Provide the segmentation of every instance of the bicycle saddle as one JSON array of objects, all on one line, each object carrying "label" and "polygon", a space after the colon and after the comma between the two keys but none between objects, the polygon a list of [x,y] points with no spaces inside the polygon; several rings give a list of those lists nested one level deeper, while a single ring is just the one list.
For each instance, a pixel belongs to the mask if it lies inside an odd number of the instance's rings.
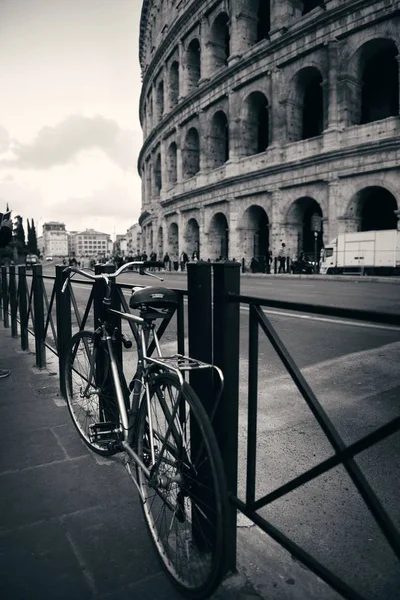
[{"label": "bicycle saddle", "polygon": [[176,308],[178,301],[176,293],[172,290],[162,287],[148,286],[146,287],[134,290],[130,298],[129,307],[136,309],[141,307],[168,308]]}]

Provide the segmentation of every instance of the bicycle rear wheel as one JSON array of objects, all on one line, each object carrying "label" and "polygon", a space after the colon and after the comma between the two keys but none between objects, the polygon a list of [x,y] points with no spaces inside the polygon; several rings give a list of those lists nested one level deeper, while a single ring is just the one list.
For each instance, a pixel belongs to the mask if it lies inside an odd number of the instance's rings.
[{"label": "bicycle rear wheel", "polygon": [[[87,446],[96,453],[106,456],[113,455],[117,450],[109,443],[117,437],[115,431],[119,425],[119,413],[113,389],[109,382],[110,364],[109,356],[105,349],[99,345],[93,332],[81,331],[74,335],[69,342],[66,349],[64,370],[67,405],[74,424],[79,434]],[[98,357],[98,352],[102,352],[102,366],[101,377],[97,377]]]},{"label": "bicycle rear wheel", "polygon": [[[226,528],[225,521],[227,496],[223,466],[215,436],[205,411],[191,387],[185,383],[182,391],[177,377],[170,374],[159,374],[150,386],[150,419],[145,396],[141,405],[137,426],[137,454],[151,471],[151,484],[141,469],[137,467],[137,478],[142,498],[143,511],[155,545],[167,573],[181,592],[188,597],[198,599],[208,597],[216,588],[222,579]],[[154,462],[152,467],[150,430],[153,434]]]}]

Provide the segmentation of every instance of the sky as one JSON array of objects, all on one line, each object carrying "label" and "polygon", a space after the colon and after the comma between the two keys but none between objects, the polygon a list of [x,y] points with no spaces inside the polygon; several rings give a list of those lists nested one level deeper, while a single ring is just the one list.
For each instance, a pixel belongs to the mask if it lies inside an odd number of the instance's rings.
[{"label": "sky", "polygon": [[141,80],[138,52],[139,25],[142,0],[0,0],[0,212],[4,212],[7,202],[14,216],[19,215],[26,219],[34,219],[38,236],[42,233],[42,223],[53,220],[65,223],[67,232],[91,228],[110,234],[122,234],[139,219],[141,200],[141,182],[137,170],[137,159],[143,140],[138,113]]}]

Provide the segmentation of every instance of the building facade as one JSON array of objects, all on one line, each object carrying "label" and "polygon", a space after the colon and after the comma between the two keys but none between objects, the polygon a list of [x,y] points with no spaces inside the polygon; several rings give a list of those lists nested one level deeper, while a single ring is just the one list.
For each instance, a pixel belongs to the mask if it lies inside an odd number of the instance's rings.
[{"label": "building facade", "polygon": [[127,254],[130,256],[138,256],[141,252],[141,229],[140,224],[136,223],[130,227],[127,231],[126,235],[127,247]]},{"label": "building facade", "polygon": [[313,251],[316,236],[319,248],[341,232],[398,228],[400,192],[399,177],[400,142],[399,95],[400,2],[391,0],[143,0],[139,49],[143,83],[140,102],[140,118],[145,137],[137,165],[142,179],[142,246],[148,253],[154,249],[159,257],[167,250],[173,260],[184,250],[190,255],[195,250],[205,259],[220,256],[239,259],[266,256],[270,249],[275,256],[284,241],[289,256]]},{"label": "building facade", "polygon": [[80,257],[91,257],[89,258],[105,257],[110,255],[112,251],[112,242],[109,234],[99,232],[92,229],[87,229],[80,232],[71,232],[70,237],[70,252],[71,256]]},{"label": "building facade", "polygon": [[45,256],[60,257],[68,256],[68,235],[64,223],[56,222],[48,222],[43,224],[42,245]]}]

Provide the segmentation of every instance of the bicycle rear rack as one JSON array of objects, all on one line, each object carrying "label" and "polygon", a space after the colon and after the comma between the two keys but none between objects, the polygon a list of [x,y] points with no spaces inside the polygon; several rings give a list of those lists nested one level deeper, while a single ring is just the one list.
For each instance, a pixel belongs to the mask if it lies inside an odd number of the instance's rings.
[{"label": "bicycle rear rack", "polygon": [[150,357],[146,357],[146,361],[164,368],[178,376],[182,390],[184,383],[184,379],[182,373],[199,370],[212,369],[218,374],[219,382],[219,388],[216,394],[215,402],[209,418],[212,421],[222,394],[224,385],[224,379],[223,374],[220,368],[214,365],[180,354],[176,354],[169,356],[165,356],[154,358]]}]

